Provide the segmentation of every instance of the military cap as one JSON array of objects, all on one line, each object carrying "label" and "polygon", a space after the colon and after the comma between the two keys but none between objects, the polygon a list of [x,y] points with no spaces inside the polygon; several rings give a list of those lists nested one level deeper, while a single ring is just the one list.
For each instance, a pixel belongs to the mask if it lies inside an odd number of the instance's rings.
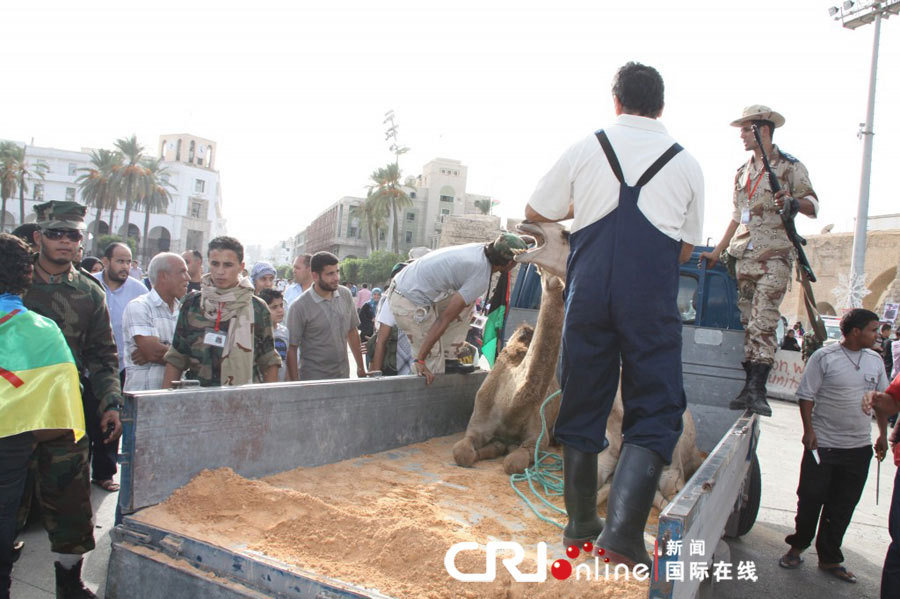
[{"label": "military cap", "polygon": [[775,128],[782,126],[785,122],[785,118],[780,113],[773,111],[770,107],[763,105],[752,105],[743,109],[742,117],[731,122],[729,125],[739,127],[748,122],[760,120],[773,122]]},{"label": "military cap", "polygon": [[493,245],[500,255],[507,260],[513,260],[515,253],[526,250],[528,246],[520,236],[510,233],[502,233],[494,240]]},{"label": "military cap", "polygon": [[86,230],[86,225],[84,221],[86,211],[86,207],[73,201],[64,201],[52,200],[34,207],[37,217],[37,223],[41,229],[63,229]]}]

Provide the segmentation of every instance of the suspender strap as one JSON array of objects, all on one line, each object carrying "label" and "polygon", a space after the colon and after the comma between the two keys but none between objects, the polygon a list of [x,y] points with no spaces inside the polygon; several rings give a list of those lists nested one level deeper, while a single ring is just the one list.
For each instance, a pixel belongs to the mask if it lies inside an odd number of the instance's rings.
[{"label": "suspender strap", "polygon": [[[640,178],[635,187],[641,187],[645,185],[676,155],[683,149],[679,144],[675,143],[654,162]],[[621,184],[625,184],[621,166],[605,132],[602,129],[595,134],[606,156],[612,170],[614,174]]]},{"label": "suspender strap", "polygon": [[624,179],[620,165],[616,155],[604,131],[600,130],[595,134],[606,156],[614,174],[621,184],[624,184]]},{"label": "suspender strap", "polygon": [[675,143],[650,166],[640,178],[636,185],[637,187],[641,187],[647,184],[671,159],[683,149],[679,144]]}]

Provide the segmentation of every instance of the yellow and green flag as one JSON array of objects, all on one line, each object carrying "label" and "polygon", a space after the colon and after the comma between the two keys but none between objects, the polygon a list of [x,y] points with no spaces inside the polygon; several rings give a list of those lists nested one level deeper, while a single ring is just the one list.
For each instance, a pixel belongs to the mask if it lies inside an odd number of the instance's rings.
[{"label": "yellow and green flag", "polygon": [[77,441],[86,433],[78,372],[67,343],[56,323],[25,308],[18,296],[3,293],[0,297],[0,438],[35,430],[54,429],[72,429]]}]

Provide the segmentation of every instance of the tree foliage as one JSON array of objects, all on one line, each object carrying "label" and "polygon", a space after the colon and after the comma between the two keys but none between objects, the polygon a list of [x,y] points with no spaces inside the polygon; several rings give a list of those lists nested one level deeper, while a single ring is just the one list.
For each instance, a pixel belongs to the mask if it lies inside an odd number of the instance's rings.
[{"label": "tree foliage", "polygon": [[357,283],[369,283],[370,287],[377,286],[385,286],[389,279],[391,270],[398,263],[406,260],[406,256],[383,250],[373,252],[368,258],[362,259],[357,258],[345,259],[340,266],[342,280]]}]

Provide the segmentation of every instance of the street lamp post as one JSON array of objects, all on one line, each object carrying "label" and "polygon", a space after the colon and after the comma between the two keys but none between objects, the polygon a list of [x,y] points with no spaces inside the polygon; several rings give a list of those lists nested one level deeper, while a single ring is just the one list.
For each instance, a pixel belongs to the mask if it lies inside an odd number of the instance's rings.
[{"label": "street lamp post", "polygon": [[882,19],[900,13],[900,0],[873,0],[858,3],[851,0],[847,0],[839,7],[829,7],[829,15],[842,22],[843,28],[854,29],[872,22],[875,26],[869,79],[866,121],[862,126],[860,134],[863,138],[863,152],[858,207],[852,253],[850,275],[848,283],[849,307],[854,308],[861,306],[865,285],[865,261],[872,150],[874,131],[874,116],[876,81],[881,24]]}]

